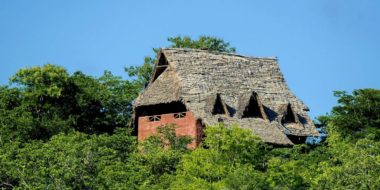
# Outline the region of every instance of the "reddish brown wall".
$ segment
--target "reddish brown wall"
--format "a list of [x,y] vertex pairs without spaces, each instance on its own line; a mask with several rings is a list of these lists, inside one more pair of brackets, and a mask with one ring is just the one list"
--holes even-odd
[[177,118],[179,119],[174,118],[174,113],[168,114],[164,114],[160,115],[162,120],[158,121],[149,121],[149,116],[138,117],[138,141],[144,140],[146,138],[156,133],[156,128],[159,126],[166,124],[177,124],[176,132],[177,136],[185,136],[185,135],[189,136],[193,139],[192,143],[187,147],[192,148],[196,148],[196,146],[200,143],[200,139],[199,137],[201,132],[201,128],[202,128],[200,123],[196,121],[193,115],[190,111],[186,112],[186,116],[182,118]]

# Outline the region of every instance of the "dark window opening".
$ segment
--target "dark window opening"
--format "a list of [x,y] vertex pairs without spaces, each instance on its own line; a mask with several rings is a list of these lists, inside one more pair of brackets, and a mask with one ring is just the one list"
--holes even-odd
[[161,116],[157,115],[153,116],[150,116],[149,119],[150,122],[159,121],[161,120]]
[[283,125],[289,123],[296,123],[296,117],[293,110],[292,111],[291,104],[289,104],[288,103],[287,108],[285,115],[283,117],[281,122]]
[[174,114],[174,118],[177,119],[184,118],[186,115],[186,113],[184,112],[180,113],[176,113]]
[[226,111],[223,103],[221,98],[219,94],[218,93],[214,104],[214,106],[212,112],[213,115],[220,114],[226,114]]
[[134,128],[134,134],[137,135],[138,131],[137,132],[138,124],[138,118],[144,116],[149,116],[167,114],[172,113],[187,112],[187,108],[186,107],[182,102],[178,101],[178,102],[165,103],[152,105],[142,106],[136,107],[135,110],[135,117],[133,126]]
[[306,142],[306,138],[308,137],[304,136],[299,136],[291,135],[287,135],[287,136],[291,142],[293,142],[295,144],[302,144]]
[[262,112],[259,104],[257,98],[257,96],[252,95],[250,98],[248,105],[246,106],[244,111],[243,112],[242,118],[260,118],[264,119],[264,116]]
[[173,113],[187,112],[187,109],[185,105],[181,102],[171,102],[171,103],[164,104],[166,103],[160,104],[151,105],[145,106],[141,106],[136,108],[136,113],[138,117],[143,116],[159,115]]

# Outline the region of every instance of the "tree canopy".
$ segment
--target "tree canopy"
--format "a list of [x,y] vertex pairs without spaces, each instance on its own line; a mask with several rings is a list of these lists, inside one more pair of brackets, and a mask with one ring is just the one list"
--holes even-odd
[[138,92],[135,84],[112,75],[112,73],[106,71],[103,76],[96,78],[77,72],[71,75],[62,67],[50,64],[40,67],[35,67],[22,69],[15,74],[11,79],[11,86],[4,86],[0,88],[0,120],[2,124],[0,131],[0,142],[8,142],[17,139],[24,141],[33,140],[46,140],[53,136],[62,132],[66,133],[73,130],[83,132],[90,134],[97,133],[112,133],[115,128],[124,127],[128,124],[131,110],[131,102],[136,96]]

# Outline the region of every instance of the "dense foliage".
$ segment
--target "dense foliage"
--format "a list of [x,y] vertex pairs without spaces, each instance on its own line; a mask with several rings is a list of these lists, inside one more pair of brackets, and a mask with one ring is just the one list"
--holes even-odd
[[0,88],[0,118],[2,127],[0,129],[0,144],[5,143],[10,141],[19,140],[23,142],[31,140],[46,140],[53,136],[62,132],[68,132],[74,130],[90,134],[97,133],[111,133],[118,127],[125,127],[129,120],[129,116],[131,108],[131,102],[136,96],[137,92],[136,85],[128,81],[123,80],[119,77],[114,76],[109,72],[105,72],[103,76],[96,78],[88,76],[80,72],[76,72],[71,75],[63,68],[55,65],[48,64],[42,67],[37,67],[22,69],[15,74],[11,79],[11,86],[4,86]]
[[[64,68],[54,65],[48,64],[44,66],[21,69],[12,77],[10,85],[0,87],[0,189],[194,189],[380,189],[380,90],[372,89],[355,90],[352,94],[340,91],[335,93],[339,104],[333,108],[330,114],[319,118],[320,124],[328,134],[327,139],[318,144],[303,144],[288,148],[273,147],[264,143],[250,131],[236,126],[227,127],[223,125],[207,126],[205,130],[205,138],[201,146],[194,150],[187,149],[187,144],[192,140],[188,137],[176,137],[174,125],[160,126],[157,134],[138,144],[136,137],[132,136],[128,124],[131,112],[131,103],[141,89],[141,81],[148,79],[138,78],[130,81],[114,76],[109,72],[100,77],[92,77],[79,72],[69,74]],[[195,45],[186,38],[171,38],[174,47],[188,47],[181,44]],[[133,76],[148,76],[150,71],[138,68]],[[215,41],[220,45],[226,45],[226,50],[235,51],[222,41]],[[212,44],[205,39],[200,38],[199,43]]]

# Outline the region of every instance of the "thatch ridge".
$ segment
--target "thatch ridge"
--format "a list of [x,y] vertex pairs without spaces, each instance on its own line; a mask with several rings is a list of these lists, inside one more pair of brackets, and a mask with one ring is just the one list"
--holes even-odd
[[168,50],[172,50],[176,51],[178,50],[182,51],[195,52],[204,52],[213,54],[218,55],[223,55],[239,57],[245,58],[256,59],[267,59],[278,60],[278,58],[276,57],[266,56],[260,57],[262,56],[255,56],[245,55],[233,53],[224,52],[208,50],[197,49],[185,48],[160,48],[161,53],[162,52]]

